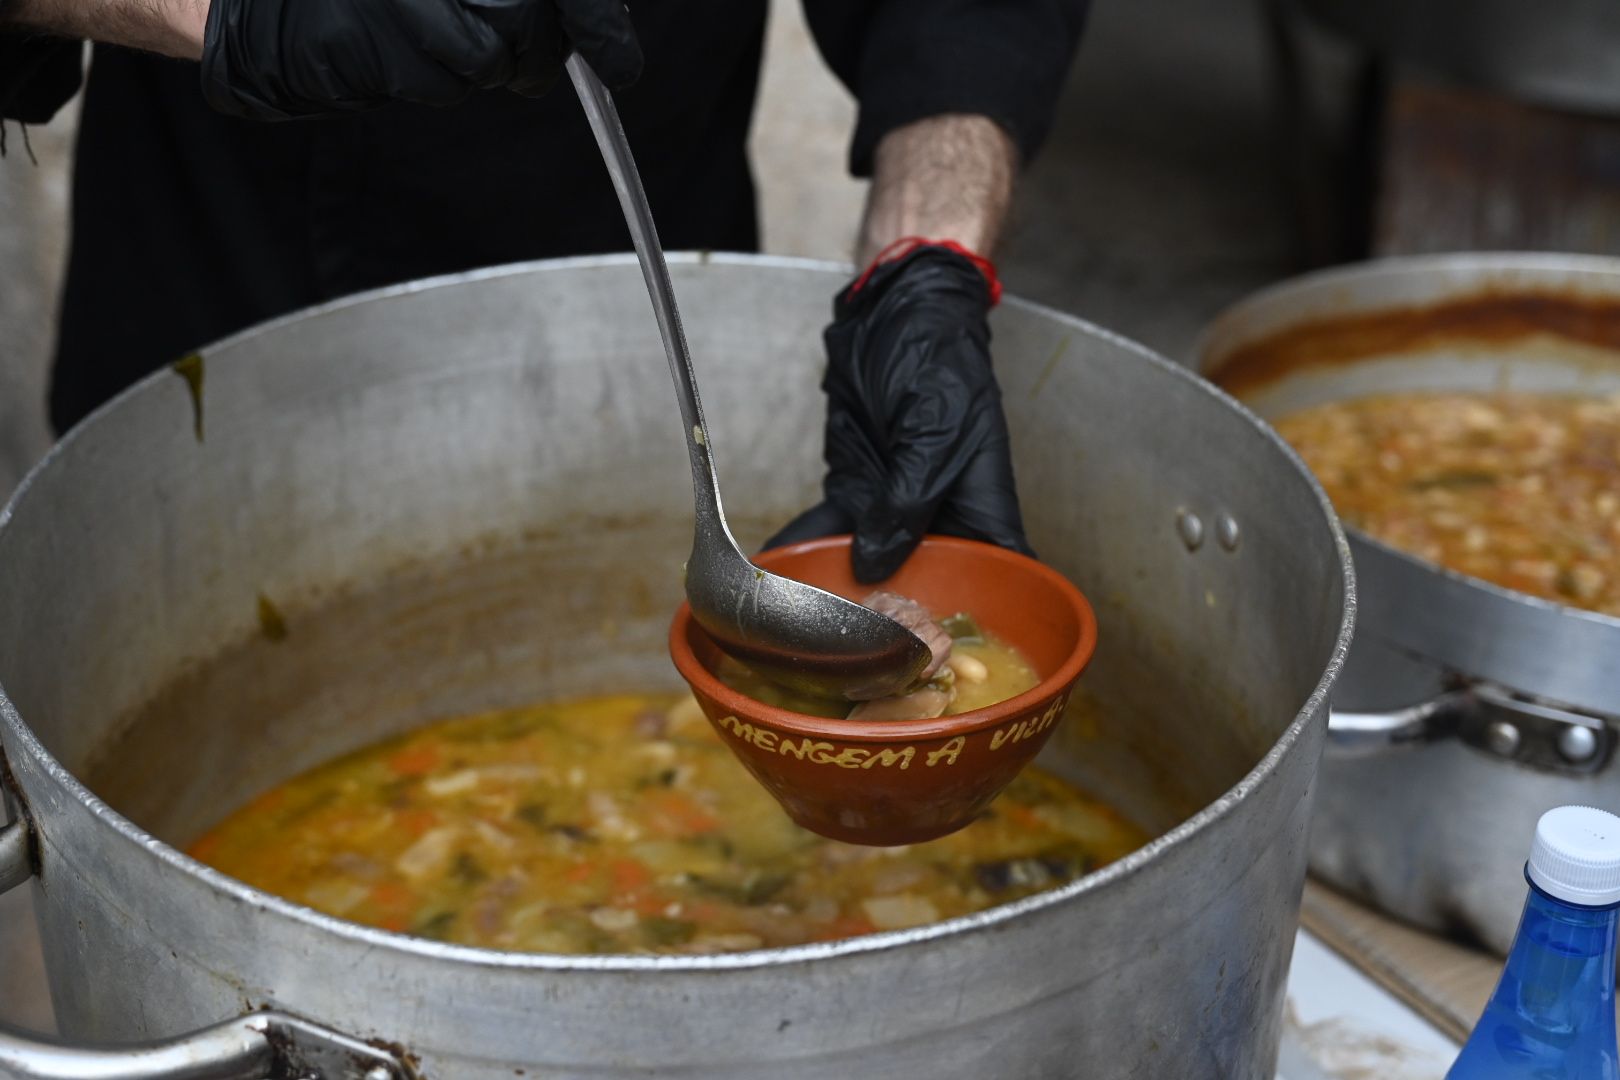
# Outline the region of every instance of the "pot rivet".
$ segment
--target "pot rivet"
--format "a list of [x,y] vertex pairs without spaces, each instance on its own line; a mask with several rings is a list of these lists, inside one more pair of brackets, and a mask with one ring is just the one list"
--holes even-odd
[[1177,531],[1188,550],[1193,551],[1200,547],[1204,538],[1204,527],[1200,518],[1186,509],[1182,509],[1178,511],[1176,523]]
[[1516,726],[1506,721],[1495,721],[1487,725],[1485,733],[1486,744],[1493,753],[1503,757],[1513,757],[1522,743],[1522,734]]
[[1557,747],[1561,755],[1570,763],[1578,763],[1590,760],[1597,753],[1598,743],[1596,734],[1592,729],[1577,725],[1567,725],[1557,738]]
[[1235,519],[1229,514],[1223,514],[1217,519],[1216,528],[1216,537],[1221,547],[1228,551],[1235,551],[1241,538],[1239,526]]

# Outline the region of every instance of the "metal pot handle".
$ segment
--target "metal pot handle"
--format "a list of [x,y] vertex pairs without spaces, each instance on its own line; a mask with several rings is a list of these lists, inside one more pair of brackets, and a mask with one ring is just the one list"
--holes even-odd
[[321,1078],[355,1080],[401,1080],[415,1073],[389,1053],[293,1017],[273,1012],[262,1012],[228,1021],[173,1039],[108,1048],[90,1049],[24,1037],[0,1027],[0,1076],[20,1080],[256,1080],[269,1077]]
[[1339,757],[1361,757],[1396,749],[1421,746],[1450,736],[1457,727],[1461,714],[1468,706],[1467,694],[1448,693],[1429,701],[1387,712],[1350,712],[1335,710],[1330,711],[1328,751]]
[[1336,758],[1352,758],[1423,746],[1453,738],[1493,756],[1551,771],[1583,775],[1602,770],[1614,750],[1615,734],[1602,718],[1529,699],[1489,684],[1475,683],[1464,689],[1448,691],[1428,701],[1382,713],[1331,711],[1327,752]]
[[[319,1078],[329,1080],[416,1080],[416,1071],[403,1054],[353,1039],[293,1016],[267,1011],[236,1018],[174,1039],[103,1048],[87,1048],[25,1036],[0,1025],[0,1077],[9,1080],[251,1080],[263,1077]],[[21,813],[13,823],[0,828],[0,894],[23,883],[33,875],[29,827]]]

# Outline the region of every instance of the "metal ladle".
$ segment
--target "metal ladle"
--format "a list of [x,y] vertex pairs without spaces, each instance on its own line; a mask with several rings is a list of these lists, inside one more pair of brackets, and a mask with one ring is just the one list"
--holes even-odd
[[685,428],[694,487],[695,517],[694,543],[685,571],[685,591],[695,619],[723,650],[774,681],[823,696],[860,700],[902,692],[912,685],[932,655],[921,639],[896,621],[829,592],[758,569],[741,551],[726,524],[708,435],[674,293],[645,193],[612,98],[585,61],[576,53],[565,62],[613,182],[638,255],[668,359]]

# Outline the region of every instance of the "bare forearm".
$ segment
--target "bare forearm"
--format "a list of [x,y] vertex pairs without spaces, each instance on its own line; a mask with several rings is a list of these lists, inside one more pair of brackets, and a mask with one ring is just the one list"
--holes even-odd
[[1019,163],[1019,150],[999,125],[983,116],[949,115],[924,119],[889,132],[876,147],[873,179],[858,245],[857,261],[864,266],[887,245],[906,235],[952,240],[988,256],[1000,235]]
[[209,0],[12,0],[0,7],[0,29],[24,29],[117,44],[187,59],[200,58]]

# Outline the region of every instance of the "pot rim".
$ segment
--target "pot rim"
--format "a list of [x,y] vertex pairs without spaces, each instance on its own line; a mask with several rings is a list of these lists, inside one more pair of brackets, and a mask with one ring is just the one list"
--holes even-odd
[[[1264,307],[1290,295],[1333,284],[1349,284],[1365,280],[1408,275],[1423,278],[1452,273],[1472,275],[1487,271],[1545,273],[1549,272],[1587,274],[1611,279],[1620,274],[1620,256],[1523,250],[1517,251],[1470,251],[1384,256],[1316,269],[1275,281],[1247,293],[1218,311],[1199,332],[1185,352],[1187,363],[1200,373],[1209,365],[1216,347],[1229,332],[1228,324],[1244,313]],[[1340,314],[1359,314],[1363,311],[1340,312]],[[1327,317],[1325,313],[1307,318]]]
[[[329,916],[241,882],[198,861],[135,824],[106,803],[51,755],[24,721],[0,683],[0,719],[12,740],[61,794],[84,807],[124,843],[163,863],[167,869],[246,904],[324,933],[379,949],[468,965],[509,970],[688,973],[766,969],[900,948],[996,927],[1099,890],[1142,871],[1164,851],[1216,826],[1256,789],[1268,782],[1311,723],[1326,727],[1327,697],[1348,655],[1357,609],[1355,573],[1346,535],[1323,490],[1292,448],[1242,403],[1190,370],[1123,336],[1047,306],[1008,295],[1002,305],[1041,316],[1122,349],[1224,403],[1294,466],[1314,497],[1337,552],[1344,598],[1333,649],[1314,687],[1266,753],[1233,786],[1190,817],[1123,858],[1059,888],[972,914],[914,928],[789,947],[702,956],[578,955],[509,952],[445,943],[377,929]],[[426,278],[358,293],[259,323],[197,350],[203,355],[313,316],[381,299],[490,279],[542,272],[639,267],[636,256],[628,253],[527,261]],[[119,393],[76,425],[36,463],[0,509],[0,536],[26,501],[36,479],[88,428],[126,399],[171,375],[162,367]],[[802,257],[680,251],[666,255],[672,268],[709,265],[825,271],[834,286],[852,271],[848,264]]]

